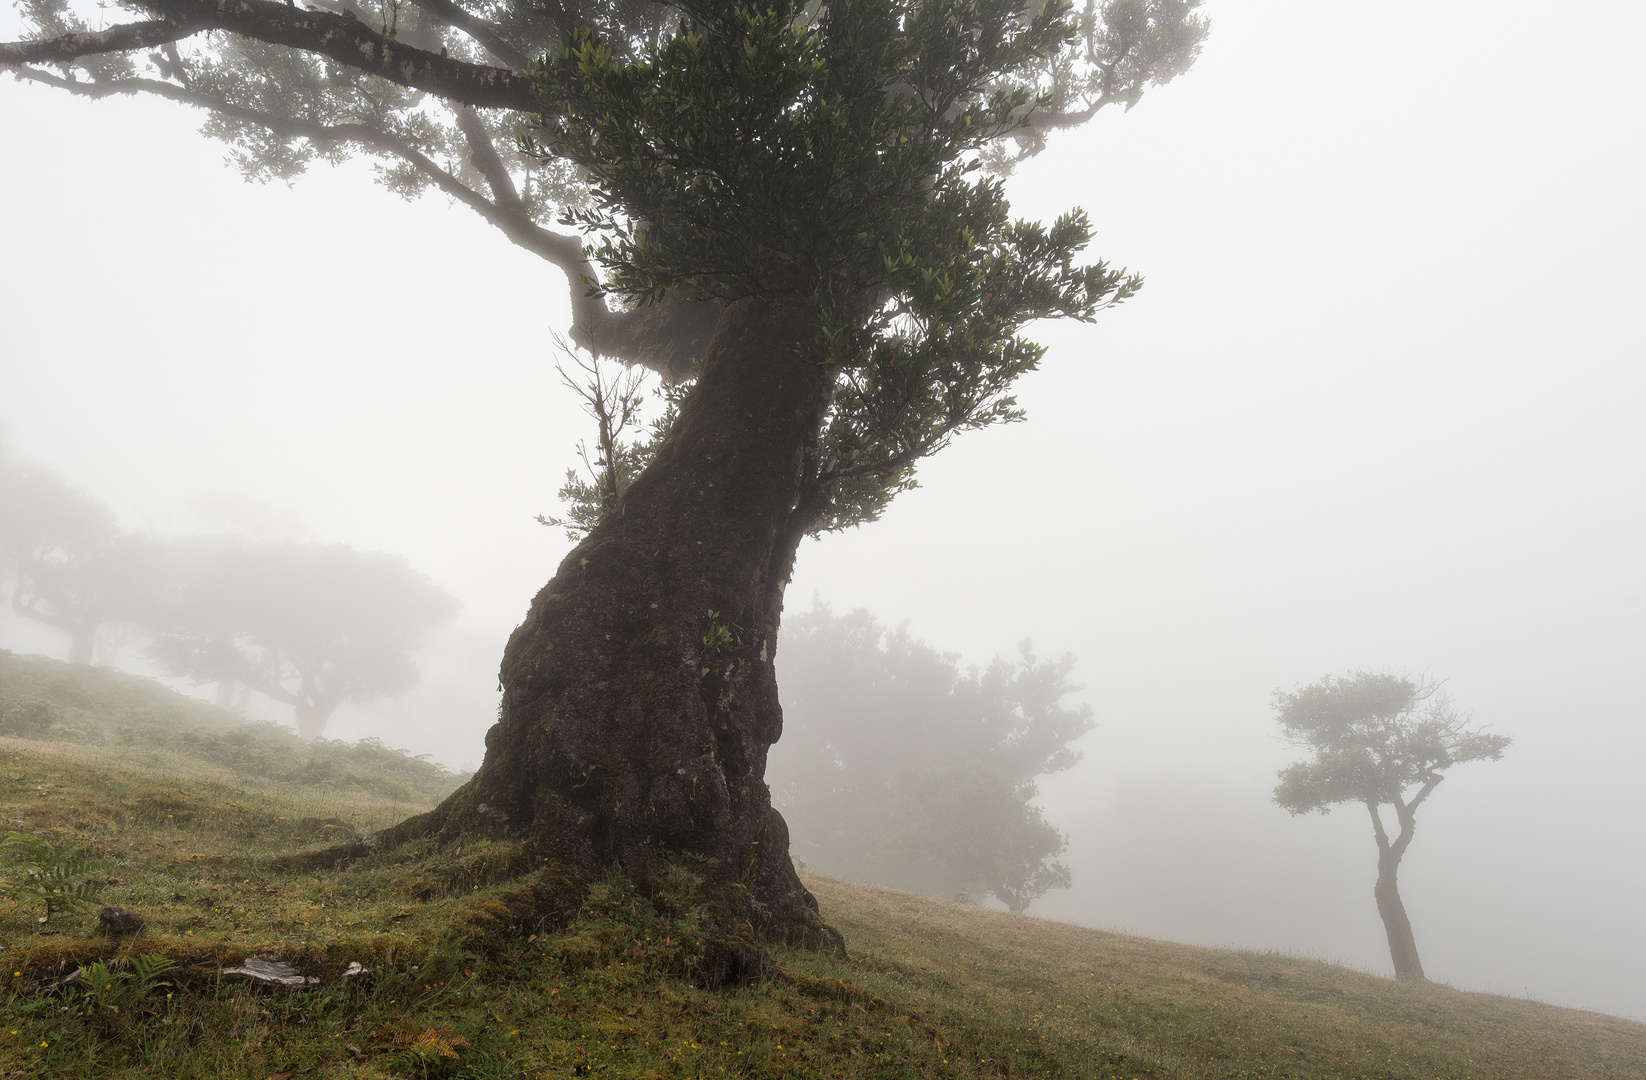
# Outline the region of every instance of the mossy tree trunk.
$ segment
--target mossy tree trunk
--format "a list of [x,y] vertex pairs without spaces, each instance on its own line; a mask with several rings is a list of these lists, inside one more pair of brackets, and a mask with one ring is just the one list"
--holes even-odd
[[480,832],[524,838],[534,852],[588,877],[616,867],[642,888],[652,887],[669,866],[685,864],[700,874],[722,938],[721,977],[759,960],[758,936],[837,943],[790,864],[786,824],[772,805],[764,778],[768,749],[781,735],[782,720],[773,665],[783,596],[799,541],[808,529],[803,483],[832,388],[832,374],[804,354],[816,328],[804,317],[779,305],[744,304],[725,309],[695,385],[651,465],[633,482],[619,508],[568,555],[508,642],[502,665],[503,702],[478,774],[431,815],[405,829],[453,837]]

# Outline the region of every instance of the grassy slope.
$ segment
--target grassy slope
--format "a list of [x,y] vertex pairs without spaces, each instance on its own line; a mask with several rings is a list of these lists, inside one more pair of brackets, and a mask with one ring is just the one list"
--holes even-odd
[[0,738],[56,742],[79,759],[135,762],[174,773],[221,778],[242,785],[265,787],[273,784],[387,796],[401,801],[434,800],[455,788],[466,777],[371,739],[352,744],[336,740],[304,741],[287,728],[248,721],[233,713],[187,696],[140,676],[0,650]]
[[[26,892],[0,902],[0,939],[6,950],[0,1076],[268,1077],[290,1072],[361,1077],[1083,1077],[1646,1078],[1646,1025],[1495,996],[1407,986],[1308,960],[1180,946],[1088,930],[824,879],[811,880],[827,916],[847,934],[851,961],[779,948],[783,974],[740,990],[705,990],[687,980],[693,924],[688,904],[666,916],[616,881],[598,887],[576,922],[563,933],[510,932],[499,901],[518,887],[519,853],[499,844],[383,852],[340,872],[285,873],[271,857],[329,837],[328,816],[370,829],[414,808],[362,792],[306,794],[286,786],[258,790],[62,754],[61,747],[14,740],[0,747],[0,822],[18,818],[111,859],[101,900],[136,907],[150,922],[142,936],[118,943],[95,935],[88,916],[59,916],[44,926]],[[96,960],[129,974],[132,958],[156,952],[178,964],[167,984],[140,995],[129,978],[96,1000],[81,986],[50,993],[43,984]],[[280,956],[323,980],[311,991],[265,991],[218,980],[221,966],[251,955]],[[366,980],[340,977],[351,959],[374,969]]]

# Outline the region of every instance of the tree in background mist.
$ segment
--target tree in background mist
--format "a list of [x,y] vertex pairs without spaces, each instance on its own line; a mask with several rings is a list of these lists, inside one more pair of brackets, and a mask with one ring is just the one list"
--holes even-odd
[[217,682],[219,704],[227,704],[237,684],[293,707],[300,736],[318,739],[339,704],[401,693],[415,685],[419,673],[412,656],[424,634],[456,617],[459,602],[397,555],[361,552],[347,546],[251,541],[221,537],[184,537],[165,544],[166,588],[153,620],[157,633],[148,655],[165,673],[201,684]]
[[[1458,714],[1435,680],[1364,670],[1344,677],[1329,677],[1292,692],[1275,691],[1275,716],[1292,745],[1311,749],[1314,758],[1283,768],[1273,799],[1294,816],[1354,801],[1363,804],[1369,813],[1378,849],[1378,875],[1373,892],[1384,924],[1397,980],[1425,980],[1410,922],[1397,888],[1398,867],[1415,834],[1415,812],[1445,777],[1441,771],[1465,762],[1499,759],[1511,739],[1475,729],[1466,714]],[[1392,807],[1399,831],[1391,838],[1381,807]]]
[[1034,805],[1035,777],[1071,768],[1082,756],[1068,745],[1094,726],[1090,706],[1065,707],[1074,659],[1038,660],[1025,642],[1016,660],[997,659],[985,669],[961,671],[957,657],[911,638],[905,626],[887,630],[863,609],[838,616],[821,604],[787,622],[782,637],[786,737],[770,768],[774,799],[791,823],[792,850],[814,868],[832,874],[945,897],[989,892],[1016,913],[1050,889],[1070,886],[1070,873],[1057,859],[1067,842]]
[[146,538],[119,530],[112,511],[48,468],[13,458],[0,448],[0,565],[11,577],[10,606],[17,615],[60,631],[69,637],[69,662],[91,664],[100,631],[110,624],[139,620],[151,600],[153,550]]

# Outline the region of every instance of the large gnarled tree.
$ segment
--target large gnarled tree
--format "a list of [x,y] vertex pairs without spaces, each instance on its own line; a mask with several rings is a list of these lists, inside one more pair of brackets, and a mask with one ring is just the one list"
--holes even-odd
[[[1277,804],[1295,815],[1356,802],[1368,809],[1378,850],[1378,871],[1373,895],[1386,932],[1397,980],[1425,981],[1411,925],[1397,888],[1398,867],[1415,834],[1415,813],[1453,766],[1475,760],[1498,760],[1511,739],[1475,729],[1453,706],[1434,681],[1381,672],[1357,672],[1345,677],[1330,677],[1292,692],[1275,692],[1275,715],[1288,739],[1313,751],[1313,758],[1282,769],[1274,797]],[[1392,837],[1382,814],[1385,806],[1392,809],[1399,829]]]
[[831,939],[789,863],[786,829],[763,783],[766,753],[782,728],[772,664],[784,589],[803,536],[873,519],[956,432],[1017,418],[1011,384],[1042,357],[1020,331],[1042,317],[1086,318],[1135,291],[1138,278],[1077,259],[1091,232],[1078,212],[1045,227],[1011,219],[999,177],[1045,139],[1188,69],[1207,30],[1194,0],[1091,0],[1083,11],[1036,0],[684,0],[383,1],[123,0],[133,20],[94,31],[56,0],[24,0],[36,33],[0,50],[18,76],[80,95],[151,94],[207,110],[207,131],[229,141],[249,175],[291,177],[315,157],[374,156],[389,187],[408,194],[436,186],[569,275],[578,345],[694,382],[650,464],[565,560],[505,649],[502,710],[477,777],[432,814],[405,824],[393,837],[498,831],[521,838],[573,880],[615,865],[645,888],[682,859],[701,870],[713,941],[707,975],[731,975],[760,961],[756,935]]

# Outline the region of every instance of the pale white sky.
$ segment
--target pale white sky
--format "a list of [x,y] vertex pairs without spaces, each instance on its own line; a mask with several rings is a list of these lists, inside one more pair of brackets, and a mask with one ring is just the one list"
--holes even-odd
[[[1147,274],[1144,294],[1090,326],[1045,327],[1047,366],[1022,384],[1029,423],[961,439],[876,526],[805,546],[790,604],[862,605],[978,662],[1031,636],[1044,653],[1074,652],[1100,720],[1081,767],[1042,785],[1049,815],[1071,834],[1076,889],[1041,901],[1045,915],[1210,943],[1293,949],[1386,971],[1388,958],[1371,898],[1373,844],[1357,814],[1294,821],[1265,801],[1287,750],[1272,738],[1269,691],[1362,665],[1433,669],[1476,716],[1517,740],[1504,762],[1458,769],[1427,807],[1401,879],[1430,976],[1460,984],[1646,1017],[1642,758],[1646,756],[1646,331],[1642,325],[1646,69],[1639,59],[1646,7],[1624,1],[1564,4],[1213,2],[1214,34],[1196,71],[1058,143],[1013,181],[1018,211],[1041,218],[1083,204],[1100,229],[1096,252]],[[478,759],[500,645],[567,545],[531,518],[546,510],[582,425],[550,368],[549,334],[567,322],[561,278],[440,198],[405,205],[373,187],[363,168],[320,169],[291,188],[244,185],[187,112],[162,103],[78,102],[0,76],[0,418],[17,453],[49,463],[117,508],[128,525],[177,534],[201,527],[190,507],[203,494],[235,490],[301,518],[313,537],[402,552],[464,600],[463,627],[444,638],[421,697],[343,716],[341,735],[377,734],[455,762]],[[60,649],[2,620],[0,644]]]

